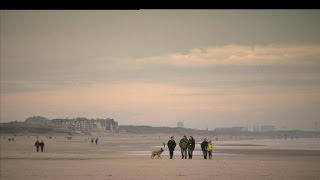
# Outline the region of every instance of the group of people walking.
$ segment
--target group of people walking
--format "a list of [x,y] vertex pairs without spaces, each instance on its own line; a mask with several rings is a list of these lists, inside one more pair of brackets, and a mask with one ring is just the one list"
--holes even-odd
[[[182,139],[180,140],[179,145],[179,146],[181,150],[182,159],[192,159],[193,155],[193,152],[195,148],[195,139],[191,136],[190,135],[189,139],[184,135]],[[205,137],[204,140],[201,144],[201,151],[202,149],[204,159],[207,159],[207,156],[209,156],[209,159],[212,159],[213,145],[210,140],[209,143]],[[176,145],[176,143],[174,139],[174,136],[171,136],[171,138],[168,142],[167,144],[170,154],[170,159],[174,158],[173,157],[173,155]]]
[[94,139],[95,138],[91,138],[91,143],[93,144],[95,141],[95,144],[98,144],[98,138]]
[[36,147],[37,152],[39,152],[39,148],[41,148],[41,152],[43,152],[44,148],[45,145],[43,141],[42,142],[42,139],[40,143],[38,139],[37,141],[36,141],[34,146]]
[[201,143],[201,147],[203,154],[204,159],[208,159],[207,158],[208,155],[210,160],[212,159],[213,145],[211,141],[208,142],[206,138],[203,139],[205,140]]

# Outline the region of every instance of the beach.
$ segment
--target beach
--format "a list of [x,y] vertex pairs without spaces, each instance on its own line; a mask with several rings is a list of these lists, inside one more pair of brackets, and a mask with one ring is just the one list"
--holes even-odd
[[[320,150],[315,149],[311,150],[299,149],[269,149],[259,145],[249,144],[237,144],[240,148],[225,148],[229,146],[217,145],[212,160],[204,160],[197,146],[193,159],[181,159],[180,148],[176,148],[173,159],[169,159],[168,152],[166,147],[161,159],[150,159],[151,151],[160,148],[163,142],[167,142],[169,135],[143,135],[121,134],[107,134],[92,136],[85,135],[74,136],[70,139],[66,139],[66,137],[61,135],[53,135],[48,139],[43,135],[39,136],[39,140],[42,139],[45,144],[44,152],[37,152],[34,143],[36,140],[36,136],[14,136],[14,141],[7,141],[8,137],[1,136],[1,158],[0,160],[1,180],[30,179],[34,180],[57,179],[172,179],[320,179]],[[97,144],[91,143],[90,138],[92,137],[100,139]],[[196,141],[201,141],[201,137],[195,137]],[[180,136],[174,139],[179,142]],[[260,148],[251,148],[256,146]]]

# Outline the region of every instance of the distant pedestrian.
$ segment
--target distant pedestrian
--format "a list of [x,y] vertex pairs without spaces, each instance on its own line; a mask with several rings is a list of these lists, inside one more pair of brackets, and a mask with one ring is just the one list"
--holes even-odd
[[183,159],[185,159],[183,158],[187,159],[187,150],[189,143],[188,139],[187,138],[185,134],[182,139],[180,141],[179,145],[181,149],[182,160]]
[[98,138],[96,138],[95,143],[98,144]]
[[91,142],[93,145],[94,139],[94,138],[91,138]]
[[37,140],[34,145],[36,148],[37,152],[39,152],[40,142]]
[[171,136],[171,138],[168,142],[167,144],[170,154],[170,159],[174,158],[173,157],[174,150],[176,146],[176,143],[174,139],[174,136]]
[[39,144],[41,148],[41,152],[43,152],[44,148],[45,145],[43,141],[41,140],[40,144]]
[[203,154],[204,159],[207,159],[208,145],[207,139],[205,137],[204,140],[201,144],[201,147]]
[[209,141],[208,144],[208,152],[209,158],[211,161],[212,157],[213,149],[213,145],[211,141]]
[[188,151],[189,159],[192,159],[194,148],[195,150],[195,141],[193,137],[191,136],[190,135],[189,140]]

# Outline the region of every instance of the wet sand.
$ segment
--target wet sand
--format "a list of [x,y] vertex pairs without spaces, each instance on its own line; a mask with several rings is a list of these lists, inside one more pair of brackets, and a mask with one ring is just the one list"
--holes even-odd
[[[250,149],[228,149],[218,148],[212,160],[203,160],[202,155],[195,155],[192,160],[186,159],[181,159],[180,152],[180,148],[176,148],[174,159],[170,160],[167,153],[162,154],[162,159],[150,159],[150,155],[145,154],[137,155],[131,155],[125,152],[136,151],[140,151],[147,152],[158,148],[158,146],[167,141],[167,135],[155,135],[151,136],[139,135],[101,135],[97,145],[90,142],[90,136],[75,136],[71,140],[67,140],[64,136],[56,136],[56,139],[46,139],[44,135],[39,138],[44,140],[45,144],[44,152],[35,152],[35,148],[33,145],[36,139],[35,137],[19,136],[14,137],[16,141],[10,142],[6,140],[1,135],[0,170],[0,179],[27,179],[37,180],[56,179],[168,179],[320,179],[320,151],[316,150],[290,150]],[[217,155],[220,153],[226,153],[226,155]]]

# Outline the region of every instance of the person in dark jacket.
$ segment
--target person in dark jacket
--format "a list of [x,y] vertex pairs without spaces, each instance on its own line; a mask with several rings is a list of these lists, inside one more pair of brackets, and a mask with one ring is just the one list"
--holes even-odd
[[182,160],[183,159],[185,159],[183,158],[187,159],[187,149],[189,145],[189,142],[186,136],[183,136],[183,137],[180,141],[179,145],[181,149]]
[[41,141],[39,145],[40,145],[41,149],[41,151],[42,153],[45,145],[43,141]]
[[195,141],[193,137],[191,136],[190,135],[189,140],[188,151],[189,159],[192,159],[193,152],[195,148]]
[[174,136],[171,136],[171,138],[168,142],[167,144],[170,154],[170,159],[174,158],[173,157],[174,150],[176,146],[176,143],[174,139]]
[[40,142],[37,140],[34,145],[36,148],[37,152],[39,152]]
[[208,143],[206,138],[203,139],[205,140],[201,143],[201,147],[203,154],[204,159],[207,159],[208,147]]

